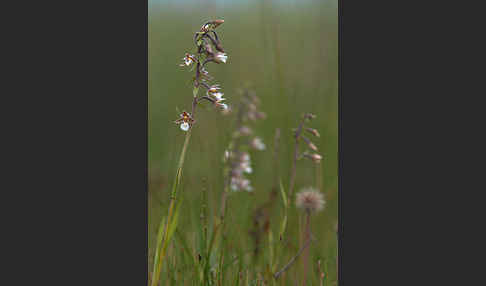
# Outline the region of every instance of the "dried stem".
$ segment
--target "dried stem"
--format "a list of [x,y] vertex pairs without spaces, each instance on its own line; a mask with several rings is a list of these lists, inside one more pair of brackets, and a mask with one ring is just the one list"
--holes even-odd
[[324,273],[322,272],[321,267],[321,262],[319,259],[318,263],[319,277],[320,286],[323,286]]
[[291,173],[290,184],[289,189],[288,202],[290,203],[293,193],[295,183],[296,173],[296,167],[299,154],[299,142],[300,136],[302,132],[302,128],[304,123],[305,118],[303,118],[298,127],[295,133],[295,145],[293,161]]
[[322,163],[320,162],[314,165],[317,165],[315,166],[316,176],[315,175],[316,182],[316,186],[318,190],[323,191],[324,191],[323,184],[322,167]]
[[219,41],[213,38],[208,34],[205,35],[205,36],[210,39],[217,50],[221,52],[225,52],[224,51],[219,42]]
[[[308,248],[304,251],[303,258],[304,266],[303,283],[302,285],[306,286],[306,280],[308,272],[308,264],[309,254],[309,250]],[[311,240],[310,239],[310,212],[308,209],[306,212],[306,223],[305,232],[304,237],[305,235],[305,241]]]
[[277,279],[290,267],[305,249],[310,245],[311,241],[311,239],[310,239],[306,241],[306,242],[301,248],[295,256],[284,266],[281,270],[274,274],[274,278]]

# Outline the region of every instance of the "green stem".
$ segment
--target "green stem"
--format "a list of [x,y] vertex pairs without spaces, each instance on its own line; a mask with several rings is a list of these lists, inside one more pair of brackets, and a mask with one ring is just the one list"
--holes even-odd
[[[187,133],[185,139],[183,147],[179,160],[177,173],[176,178],[176,182],[177,187],[179,185],[183,166],[186,152],[191,135],[191,130],[193,129],[190,129]],[[177,188],[173,188],[171,196],[173,197],[171,199],[175,200],[176,195],[177,191],[178,188]]]
[[178,187],[180,183],[185,156],[191,134],[191,128],[186,135],[185,140],[181,154],[179,160],[177,172],[174,181],[173,188],[171,193],[169,210],[168,211],[168,215],[164,233],[163,244],[159,258],[158,266],[155,270],[152,280],[152,286],[158,285],[165,255],[168,244],[168,229],[172,222],[173,212],[175,205],[176,198]]

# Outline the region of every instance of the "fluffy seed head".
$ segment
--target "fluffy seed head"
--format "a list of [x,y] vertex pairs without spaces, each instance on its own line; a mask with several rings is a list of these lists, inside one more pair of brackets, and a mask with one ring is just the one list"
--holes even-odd
[[313,188],[307,188],[305,189],[304,189],[296,195],[296,206],[299,208],[312,213],[312,212],[316,212],[322,210],[324,207],[325,202],[323,194]]

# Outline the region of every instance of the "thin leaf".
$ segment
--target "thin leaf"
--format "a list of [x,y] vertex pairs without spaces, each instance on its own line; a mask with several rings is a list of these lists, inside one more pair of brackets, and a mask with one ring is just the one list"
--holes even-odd
[[179,202],[177,204],[173,219],[170,226],[169,225],[168,233],[168,237],[167,241],[170,242],[171,238],[172,238],[173,234],[176,229],[178,222],[180,207],[181,203],[182,205],[182,200],[179,200]]
[[158,283],[159,278],[160,274],[160,267],[161,267],[159,259],[161,251],[162,251],[162,245],[164,237],[164,233],[165,223],[166,217],[164,216],[160,222],[159,229],[157,233],[157,242],[156,240],[157,245],[155,249],[154,266],[154,268],[152,274],[152,285],[158,285],[154,284],[154,280],[158,280],[157,281],[156,283]]
[[280,229],[279,238],[281,240],[283,240],[283,235],[286,229],[287,221],[287,215],[285,212],[284,218],[281,225]]
[[273,237],[273,233],[271,229],[270,229],[268,233],[269,247],[269,258],[270,266],[273,265],[274,257],[274,250]]
[[283,185],[281,179],[280,182],[280,188],[282,196],[283,203],[285,208],[287,208],[288,202],[287,203],[287,198]]
[[215,238],[218,232],[219,228],[220,225],[216,225],[213,230],[213,232],[209,246],[208,253],[208,260],[209,260],[211,256],[212,250],[215,240]]
[[158,230],[157,238],[156,243],[156,247],[154,261],[152,276],[152,280],[157,279],[156,274],[158,272],[159,264],[159,258],[161,250],[162,242],[164,235],[164,230],[166,217],[164,216],[161,221]]
[[[195,273],[198,279],[202,278],[201,277],[200,269],[199,264],[196,259],[196,257],[193,252],[192,253],[190,249],[188,246],[187,242],[180,232],[177,229],[175,232],[176,236],[180,242],[183,248],[186,253],[190,258]],[[201,280],[198,281],[201,282]]]

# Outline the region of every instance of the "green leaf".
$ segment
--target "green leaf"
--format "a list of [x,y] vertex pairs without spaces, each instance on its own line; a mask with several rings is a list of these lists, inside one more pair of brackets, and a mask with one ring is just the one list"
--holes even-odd
[[283,235],[285,231],[287,222],[287,213],[285,213],[284,218],[281,225],[280,230],[279,237],[281,241],[283,239]]
[[179,214],[180,206],[182,204],[182,200],[179,200],[179,201],[176,206],[176,208],[173,219],[170,225],[169,226],[168,233],[168,237],[167,241],[170,242],[172,236],[176,228],[177,227]]
[[270,229],[268,233],[269,247],[269,263],[271,267],[273,265],[274,257],[274,248],[273,237],[273,233],[271,229]]
[[282,196],[284,207],[287,208],[287,203],[288,205],[287,198],[283,185],[281,179],[280,182],[280,188]]
[[164,232],[166,217],[164,216],[161,221],[159,226],[156,243],[156,247],[154,261],[152,277],[152,281],[155,279],[157,279],[156,274],[159,270],[157,269],[161,266],[159,266],[159,261],[160,253],[162,249],[162,241],[164,236]]
[[[161,238],[157,243],[156,255],[157,261],[154,265],[154,269],[151,286],[155,286],[159,284],[159,281],[162,267],[162,263],[165,257],[167,248],[169,244],[173,234],[177,226],[178,219],[180,207],[182,200],[180,200],[176,206],[175,212],[172,216],[172,219],[166,223],[162,224],[159,229],[159,234],[162,233]],[[167,229],[167,233],[165,233],[165,225],[168,224]],[[159,246],[159,242],[163,240],[163,241]],[[164,219],[165,222],[165,216]]]
[[176,229],[175,234],[176,236],[181,243],[182,246],[184,250],[189,257],[193,267],[194,273],[195,273],[197,278],[200,279],[199,282],[201,282],[202,278],[201,280],[202,275],[199,265],[193,251],[192,253],[189,247],[187,242],[180,232],[177,230]]
[[214,245],[215,239],[217,235],[220,226],[218,223],[213,229],[213,233],[210,242],[207,257],[208,255],[208,260],[210,259],[212,251]]

